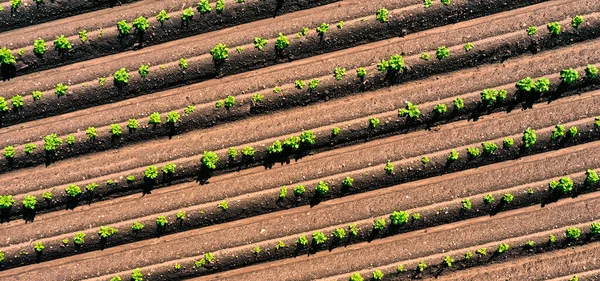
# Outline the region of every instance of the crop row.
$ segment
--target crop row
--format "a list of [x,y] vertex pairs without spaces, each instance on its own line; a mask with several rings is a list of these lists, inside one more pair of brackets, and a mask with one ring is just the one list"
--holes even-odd
[[[359,221],[355,226],[338,225],[317,231],[305,233],[233,248],[209,252],[216,262],[210,263],[206,262],[206,254],[165,262],[156,265],[139,268],[148,276],[148,280],[166,280],[170,278],[180,278],[203,275],[275,259],[295,257],[298,263],[303,263],[307,260],[295,256],[302,254],[311,254],[318,250],[330,249],[344,245],[349,241],[359,237],[367,241],[387,235],[388,237],[375,242],[373,247],[379,248],[388,241],[395,244],[408,242],[402,240],[419,238],[413,236],[403,237],[403,235],[393,236],[404,228],[419,224],[425,217],[421,217],[416,221],[409,215],[406,223],[402,223],[404,218],[403,213],[399,211],[390,215],[393,219],[385,218],[386,224],[383,229],[377,229],[382,225],[371,220]],[[573,221],[567,219],[558,223],[561,230],[549,230],[548,225],[534,234],[517,234],[523,231],[510,235],[500,233],[488,237],[489,242],[481,245],[479,240],[456,244],[467,244],[462,247],[444,239],[440,242],[450,243],[462,253],[452,253],[450,257],[463,259],[466,255],[476,260],[487,261],[488,255],[497,259],[507,255],[511,257],[519,256],[523,249],[534,251],[550,250],[567,246],[586,243],[597,239],[597,223],[579,223],[587,220],[579,217]],[[410,259],[414,259],[417,252],[419,257],[440,254],[439,249],[435,251],[428,246],[425,251],[411,252]],[[480,220],[476,225],[481,224],[506,223],[506,217],[508,213],[497,218],[493,217],[486,220]],[[416,264],[400,262],[395,264],[393,269],[397,270],[399,264],[403,265],[403,269],[411,270],[417,268]],[[560,209],[573,211],[572,207],[568,207],[562,204],[547,208],[556,211]],[[427,260],[426,264],[437,265],[445,262],[446,253],[441,259],[435,261]],[[463,213],[461,208],[448,210],[449,215],[458,216]],[[444,233],[434,230],[431,235],[436,236]],[[172,270],[176,263],[180,265],[179,270]],[[341,239],[337,237],[342,236],[342,231],[337,229],[343,229],[345,236]],[[336,250],[324,255],[336,255]],[[370,260],[375,264],[381,264],[379,260]],[[344,252],[353,247],[339,250]],[[428,217],[430,221],[438,218]],[[427,267],[422,265],[422,272]],[[394,220],[399,224],[393,225]],[[553,243],[546,243],[551,239]],[[459,228],[464,228],[465,223]],[[437,210],[431,210],[434,214]],[[338,270],[332,270],[329,274]]]
[[[19,114],[6,114],[3,119],[3,124],[7,125],[28,120],[34,117],[41,117],[62,112],[68,109],[72,110],[85,104],[89,106],[106,102],[105,99],[100,100],[83,93],[95,92],[98,98],[107,95],[113,100],[121,99],[141,93],[179,84],[183,81],[192,81],[205,79],[201,77],[213,77],[215,72],[210,55],[185,59],[184,63],[174,62],[163,65],[143,67],[142,73],[150,72],[143,79],[138,72],[118,70],[113,77],[101,78],[96,81],[89,81],[80,85],[72,86],[61,83],[53,90],[41,92],[44,100],[50,95],[69,95],[69,100],[56,96],[45,102],[41,100],[35,101],[33,95],[22,96],[25,104],[34,107],[29,110],[20,110]],[[246,69],[261,66],[265,63],[271,64],[281,59],[275,50],[261,50],[248,51],[248,46],[252,49],[253,45],[245,46],[242,54],[234,54],[222,45],[212,51],[218,61],[225,59],[232,61],[221,66],[220,73],[236,73],[242,68]],[[307,55],[311,53],[323,51],[324,47],[330,49],[339,47],[319,44],[318,35],[310,41],[315,41],[315,45],[291,41],[287,49],[291,49],[287,53],[295,57]],[[347,43],[345,34],[355,33],[360,30],[359,26],[362,21],[354,21],[342,30],[338,30],[335,34],[345,40],[335,40],[340,48]],[[577,33],[578,40],[582,40],[585,36],[585,30]],[[243,58],[256,57],[251,64]],[[58,108],[53,104],[59,101],[63,108]],[[181,72],[182,64],[186,69],[185,74]],[[42,116],[37,108],[44,108]],[[129,86],[123,87],[125,80]],[[118,97],[114,95],[115,91],[119,93]],[[264,62],[256,63],[257,59]],[[364,37],[364,33],[357,33]],[[35,96],[40,97],[37,91]],[[269,61],[263,61],[265,57]],[[115,83],[122,86],[117,87]]]

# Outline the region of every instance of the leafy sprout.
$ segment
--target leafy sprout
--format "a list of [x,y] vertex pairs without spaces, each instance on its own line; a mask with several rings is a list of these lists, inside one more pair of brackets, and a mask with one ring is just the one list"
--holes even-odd
[[86,131],[86,135],[87,135],[89,139],[93,141],[97,136],[97,130],[93,127],[88,127]]
[[362,79],[364,79],[366,77],[367,73],[366,69],[365,69],[361,67],[360,67],[356,69],[357,74],[357,78],[358,77]]
[[388,20],[389,12],[386,8],[382,8],[378,10],[376,14],[376,19],[382,23],[386,23]]
[[585,67],[586,77],[589,79],[593,79],[597,77],[598,75],[598,68],[593,65],[589,64],[588,64],[586,68]]
[[217,0],[215,5],[215,9],[218,13],[222,13],[223,12],[225,3],[224,0]]
[[115,228],[107,226],[100,226],[99,230],[98,231],[98,235],[99,235],[101,239],[105,239],[117,233],[118,232]]
[[329,187],[327,183],[323,181],[320,181],[317,185],[315,189],[319,195],[323,196],[329,192]]
[[26,195],[24,198],[22,203],[24,208],[32,210],[35,210],[35,207],[37,203],[37,200],[35,196],[30,195]]
[[151,66],[147,65],[141,65],[138,70],[138,74],[139,73],[141,77],[146,77],[149,73],[149,67]]
[[114,73],[113,78],[114,76],[114,81],[116,85],[126,85],[129,81],[130,76],[126,69],[127,68],[121,68]]
[[175,111],[174,111],[167,113],[166,122],[169,124],[173,125],[180,121],[181,119],[181,117],[179,113]]
[[264,47],[265,47],[268,42],[267,39],[266,39],[259,37],[255,37],[254,40],[254,45],[257,49],[262,51]]
[[213,56],[213,60],[218,61],[216,62],[223,61],[227,58],[228,58],[228,50],[226,45],[222,43],[218,43],[212,50],[211,48],[211,55]]
[[166,20],[170,19],[170,17],[165,10],[162,10],[157,14],[156,19],[161,25],[162,26]]
[[132,22],[132,24],[133,26],[139,34],[145,33],[146,31],[149,27],[149,23],[147,19],[145,17],[141,16],[137,18]]
[[156,222],[157,226],[163,228],[161,227],[165,227],[168,223],[168,221],[165,216],[158,216],[156,220]]
[[582,24],[584,21],[584,20],[583,16],[579,15],[578,15],[574,17],[573,17],[572,21],[572,25],[574,28],[578,28],[578,26]]
[[535,84],[531,77],[527,77],[518,81],[515,86],[519,91],[528,92],[535,88]]
[[526,148],[528,148],[532,146],[536,143],[537,139],[536,131],[530,128],[527,128],[524,132],[523,136],[522,138]]
[[502,253],[506,252],[509,248],[510,247],[509,244],[505,243],[500,243],[498,247],[497,252],[501,254]]
[[566,229],[566,234],[567,238],[573,240],[578,239],[581,235],[581,231],[579,228],[575,227],[570,227]]
[[389,217],[391,221],[392,225],[403,225],[409,222],[409,213],[405,211],[394,211]]
[[537,27],[533,26],[531,26],[527,28],[526,31],[529,36],[532,36],[537,33]]
[[130,34],[130,30],[133,28],[132,25],[128,24],[126,20],[122,20],[118,22],[117,23],[117,27],[118,31],[121,36]]
[[72,198],[74,198],[80,195],[82,192],[80,187],[76,185],[72,184],[69,184],[65,189],[66,194]]
[[27,143],[29,144],[25,144],[24,148],[24,152],[28,155],[32,153],[33,153],[33,152],[37,147],[36,145],[32,143]]
[[144,177],[148,179],[153,180],[157,178],[158,176],[158,168],[155,166],[151,166],[147,167],[144,173]]
[[42,39],[40,38],[34,41],[34,46],[33,51],[35,55],[40,56],[44,55],[47,49],[47,47],[45,41]]
[[436,51],[436,56],[438,60],[441,60],[450,56],[450,50],[445,46],[440,46]]
[[54,133],[44,137],[44,141],[45,141],[44,147],[45,151],[50,152],[54,152],[62,143],[62,139],[61,139],[57,136],[58,135]]
[[452,150],[449,155],[447,159],[449,162],[453,162],[457,160],[458,160],[459,156],[459,154],[456,150]]
[[492,204],[495,199],[494,198],[492,194],[486,194],[483,198],[483,200],[484,204],[488,205]]
[[64,35],[60,35],[54,42],[54,46],[56,50],[57,50],[61,53],[64,53],[71,49],[72,49],[72,45]]
[[566,134],[566,130],[564,126],[559,124],[557,125],[556,125],[551,136],[551,139],[554,140],[559,139],[557,138],[564,137]]
[[510,138],[504,138],[503,141],[503,146],[506,150],[507,149],[513,146],[514,144],[514,139],[509,137]]
[[411,102],[407,102],[407,104],[406,108],[398,110],[398,115],[402,117],[405,116],[407,116],[412,119],[415,119],[419,117],[421,113],[417,105],[412,104]]
[[319,84],[320,81],[317,79],[311,79],[309,82],[309,90],[313,90],[317,88]]
[[369,126],[372,128],[377,128],[380,124],[381,122],[379,118],[373,117],[371,118],[369,118]]
[[334,78],[338,81],[340,81],[346,74],[346,69],[344,68],[336,67],[334,71]]
[[175,173],[176,169],[176,164],[172,163],[169,163],[162,167],[161,171],[167,175],[173,175]]
[[586,178],[585,183],[589,185],[592,185],[598,183],[600,180],[600,179],[597,172],[596,171],[591,169],[587,169],[585,175],[586,173]]
[[218,163],[219,159],[218,155],[214,152],[210,151],[204,151],[201,161],[204,167],[205,167],[212,170],[216,169],[216,164]]
[[66,95],[66,91],[68,90],[68,86],[67,86],[62,83],[58,83],[55,87],[55,94],[60,97]]
[[430,60],[430,56],[429,53],[425,52],[423,52],[420,57],[422,59],[427,61]]
[[135,119],[130,119],[129,118],[127,127],[132,130],[134,130],[138,128],[139,124],[137,120]]
[[42,98],[43,94],[41,91],[37,91],[37,90],[32,92],[32,96],[34,101],[36,100],[40,100]]
[[211,12],[212,10],[212,6],[211,8],[210,4],[208,0],[200,0],[200,2],[198,2],[197,10],[202,14],[206,14]]
[[385,166],[384,169],[386,173],[386,174],[391,175],[394,173],[394,166],[392,162],[388,161]]
[[305,187],[302,185],[298,185],[293,188],[294,195],[295,194],[297,196],[302,196],[305,192]]
[[571,68],[567,69],[565,69],[561,70],[560,75],[562,82],[566,83],[567,85],[571,84],[577,80],[578,78],[578,73],[575,69]]
[[329,24],[325,23],[323,23],[318,27],[316,29],[317,33],[321,36],[325,36],[323,35],[328,31],[329,27]]
[[183,23],[189,23],[193,17],[194,16],[194,12],[192,8],[190,7],[189,7],[182,12],[181,17]]
[[554,35],[559,35],[561,32],[561,27],[559,23],[557,22],[552,22],[547,24],[547,27],[550,33]]
[[295,86],[296,88],[301,90],[302,89],[305,87],[305,81],[303,80],[296,80],[295,82]]
[[287,37],[285,36],[281,33],[279,33],[279,35],[277,39],[276,40],[275,46],[276,50],[281,51],[288,47],[290,43]]

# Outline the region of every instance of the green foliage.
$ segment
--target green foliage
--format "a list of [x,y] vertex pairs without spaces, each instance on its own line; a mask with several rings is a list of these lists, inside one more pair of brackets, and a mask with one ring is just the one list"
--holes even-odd
[[394,166],[392,162],[388,161],[385,166],[384,169],[386,173],[386,174],[391,175],[394,173]]
[[7,47],[2,47],[4,48],[0,49],[0,65],[13,65],[16,63],[16,59],[15,58],[12,54],[11,50],[6,48]]
[[0,209],[6,209],[12,207],[15,201],[11,195],[3,195],[5,196],[0,196]]
[[186,212],[184,211],[179,211],[176,215],[176,219],[179,220],[185,220],[186,216]]
[[0,97],[0,112],[7,112],[9,110],[8,105],[4,97]]
[[68,90],[68,86],[67,86],[62,83],[58,83],[55,87],[55,94],[60,97],[66,95],[66,91]]
[[117,23],[117,27],[120,35],[126,35],[130,34],[130,30],[133,28],[132,25],[128,24],[126,20],[122,20],[118,22]]
[[589,79],[593,79],[597,77],[598,75],[598,68],[593,65],[589,64],[588,64],[586,68],[585,67],[586,77]]
[[456,150],[452,150],[449,155],[447,159],[449,162],[453,162],[457,160],[458,160],[459,156],[459,154]]
[[89,136],[87,137],[93,141],[97,136],[97,130],[93,127],[88,127],[86,131],[86,135]]
[[254,40],[254,45],[257,49],[262,51],[264,47],[265,47],[268,42],[267,39],[262,38],[258,37],[255,37]]
[[224,61],[227,57],[228,59],[228,49],[226,45],[222,43],[218,43],[212,50],[211,48],[211,54],[213,58],[214,61]]
[[34,248],[36,252],[41,253],[45,248],[43,244],[44,243],[40,241],[35,243]]
[[375,128],[378,127],[381,122],[379,118],[373,117],[371,118],[369,118],[369,125],[371,128]]
[[561,70],[560,74],[562,81],[568,85],[573,83],[574,82],[578,79],[578,73],[575,69],[571,68],[567,69],[565,69]]
[[586,179],[585,183],[589,185],[592,185],[598,183],[600,180],[600,179],[597,172],[596,171],[591,169],[587,169],[585,175],[586,173]]
[[168,223],[168,221],[165,216],[158,216],[156,220],[156,223],[159,228],[165,227]]
[[526,31],[529,36],[532,36],[537,33],[537,27],[533,26],[531,26],[527,28]]
[[342,181],[342,186],[346,188],[351,188],[353,185],[354,179],[348,176]]
[[462,98],[458,97],[453,101],[453,105],[454,105],[456,111],[458,111],[462,110],[465,106],[464,100]]
[[430,164],[430,160],[427,156],[423,156],[421,159],[421,163],[424,165],[422,166],[426,166],[429,162]]
[[200,2],[198,2],[197,10],[202,14],[206,14],[211,12],[212,10],[212,6],[211,8],[210,4],[208,0],[200,0]]
[[90,192],[94,192],[98,186],[99,185],[93,182],[89,184],[88,184],[85,186],[86,190]]
[[452,1],[448,0],[441,0],[442,4],[446,5],[446,6],[450,5],[450,2]]
[[134,222],[132,225],[132,229],[134,232],[138,232],[142,230],[144,228],[144,224],[143,224],[139,222]]
[[572,21],[572,25],[574,28],[578,28],[578,26],[584,22],[584,20],[583,16],[579,15],[578,15],[574,17],[573,17]]
[[305,235],[303,235],[298,238],[296,242],[298,245],[305,246],[308,244],[308,240]]
[[323,196],[329,192],[329,187],[327,183],[323,181],[320,181],[317,185],[315,189],[319,195]]
[[131,276],[132,281],[143,281],[143,274],[142,274],[140,269],[138,268],[137,268],[133,270]]
[[65,189],[66,194],[72,198],[74,198],[80,195],[82,192],[79,186],[73,184],[69,184]]
[[348,228],[349,230],[349,234],[353,236],[357,236],[360,230],[357,226],[356,224],[350,224]]
[[127,128],[128,126],[128,128],[133,130],[138,128],[139,124],[137,120],[135,119],[129,119],[128,122]]
[[176,164],[173,163],[169,163],[162,167],[162,172],[168,175],[173,175],[175,173],[176,169]]
[[376,270],[372,272],[373,280],[382,280],[384,275],[383,272],[379,270]]
[[51,192],[45,191],[47,192],[43,192],[42,198],[46,200],[52,200],[53,196],[52,192]]
[[418,272],[422,272],[428,267],[426,263],[424,261],[420,261],[418,265],[417,266],[417,270]]
[[24,208],[32,210],[35,210],[35,205],[37,204],[37,200],[35,196],[30,195],[26,195],[23,200],[22,205],[23,203]]
[[440,115],[441,115],[447,112],[447,106],[444,104],[438,104],[434,107],[433,111],[435,114]]
[[541,78],[537,80],[534,85],[533,88],[536,92],[541,93],[548,92],[550,89],[550,80],[546,78]]
[[124,85],[128,83],[130,76],[126,69],[125,68],[121,68],[114,73],[113,78],[114,76],[114,81],[116,85]]
[[452,257],[447,255],[446,257],[445,255],[444,261],[444,265],[449,268],[453,265],[455,261]]
[[389,13],[388,9],[382,8],[378,10],[376,14],[376,19],[382,23],[386,23],[388,19]]
[[188,105],[184,110],[184,112],[187,116],[188,115],[194,112],[195,110],[195,106],[193,105]]
[[267,153],[270,154],[275,154],[282,153],[283,151],[283,147],[281,141],[277,140],[271,145],[272,146],[267,147]]
[[224,105],[226,108],[230,108],[234,106],[235,104],[235,97],[233,96],[228,96],[224,101]]
[[309,82],[309,90],[313,90],[318,87],[320,81],[317,79],[311,79]]
[[421,219],[421,217],[420,213],[416,213],[412,215],[413,219],[413,220],[417,221]]
[[190,7],[189,7],[182,12],[181,17],[182,21],[185,23],[190,22],[194,15],[195,15],[193,9]]
[[15,155],[15,153],[14,146],[8,146],[4,148],[4,150],[3,155],[8,159],[13,159]]
[[423,4],[425,8],[429,8],[433,5],[433,1],[431,0],[424,0]]
[[41,91],[33,91],[32,94],[33,100],[40,100],[43,94]]
[[423,52],[420,57],[422,59],[428,61],[430,60],[430,56],[428,52]]
[[275,46],[276,50],[281,51],[288,47],[290,43],[287,37],[285,36],[281,33],[279,33],[279,35],[277,39],[276,40]]
[[483,198],[483,200],[484,204],[488,205],[492,204],[495,199],[494,198],[492,194],[486,194]]
[[79,246],[84,244],[84,239],[86,235],[86,234],[82,232],[77,232],[73,238],[73,242],[77,245],[79,245]]
[[534,242],[530,240],[526,242],[525,245],[527,248],[533,248],[535,244],[534,243]]
[[115,228],[107,226],[100,226],[99,230],[98,231],[98,235],[99,235],[101,239],[105,239],[117,233],[118,232]]
[[441,60],[450,56],[450,50],[445,46],[440,46],[436,51],[436,56],[438,60]]
[[187,60],[184,58],[180,58],[179,62],[179,66],[181,70],[183,70],[187,69],[188,65]]
[[144,173],[144,177],[148,179],[153,180],[157,178],[158,176],[158,168],[155,166],[151,166],[147,167]]
[[486,256],[487,254],[487,248],[481,248],[476,251],[479,255],[483,256]]
[[218,13],[222,13],[224,9],[224,2],[225,4],[224,0],[217,0],[215,5],[215,9]]
[[528,148],[532,146],[536,143],[537,139],[536,131],[530,128],[527,128],[524,132],[522,139],[524,143],[526,148]]
[[284,186],[280,189],[279,196],[280,199],[285,199],[287,195],[287,188],[288,187]]
[[135,177],[136,176],[130,175],[126,177],[126,181],[129,183],[133,182],[134,180],[135,182]]
[[155,125],[160,124],[162,121],[160,114],[157,112],[153,112],[149,117],[149,119],[148,124]]
[[88,37],[87,30],[83,30],[79,32],[78,33],[79,37],[82,42],[82,43],[86,43],[88,39]]
[[336,67],[334,71],[334,78],[338,81],[340,81],[346,74],[346,68],[344,68]]
[[574,186],[574,184],[571,178],[569,177],[563,177],[558,180],[558,181],[554,180],[550,181],[548,185],[549,185],[549,189],[552,191],[557,191],[562,193],[566,193],[571,192]]
[[350,278],[350,281],[364,281],[364,278],[359,274],[361,273],[356,272],[352,274]]
[[262,101],[264,97],[262,94],[258,93],[252,96],[252,100],[254,104],[256,104]]
[[380,231],[384,229],[386,225],[386,223],[385,219],[377,219],[379,220],[374,220],[373,225],[373,229],[376,231]]
[[391,221],[392,225],[403,225],[407,223],[408,223],[409,217],[409,213],[405,211],[394,211],[389,217]]
[[499,244],[497,251],[500,254],[506,252],[509,248],[509,244],[505,243],[500,243],[502,244]]
[[365,78],[367,74],[367,70],[365,68],[361,67],[360,67],[356,69],[357,74],[357,78],[358,77],[362,79],[364,79]]
[[590,230],[591,234],[596,235],[600,234],[600,223],[596,222],[593,222],[590,227]]
[[487,154],[493,154],[498,148],[498,147],[495,143],[491,142],[484,142],[483,144],[482,142],[483,151]]
[[244,157],[254,157],[255,153],[255,149],[249,146],[245,146],[242,150],[241,152]]
[[480,156],[480,150],[478,148],[474,147],[468,147],[467,150],[468,154],[471,158],[475,158],[479,156]]
[[144,33],[149,27],[149,23],[147,19],[145,17],[141,16],[134,20],[132,24],[135,29],[136,29],[138,33]]
[[291,136],[283,142],[283,146],[290,149],[298,149],[300,145],[301,140],[300,137],[295,136]]
[[216,102],[215,107],[218,108],[222,108],[224,104],[224,101],[222,100],[220,100]]
[[503,146],[506,150],[507,149],[513,146],[514,144],[514,139],[512,138],[506,138],[504,139],[503,140]]
[[566,235],[568,239],[576,240],[577,239],[581,236],[581,230],[578,228],[574,227],[570,227],[566,229]]
[[179,113],[175,111],[174,111],[167,113],[166,122],[169,124],[173,125],[181,120],[181,117]]
[[156,17],[157,21],[161,23],[161,26],[166,20],[170,19],[170,17],[165,10],[161,10],[157,15]]
[[313,242],[317,244],[315,245],[320,245],[326,242],[327,238],[325,234],[323,232],[319,231],[316,231],[312,233],[313,238]]
[[465,51],[467,52],[473,49],[474,45],[470,42],[469,42],[465,44],[464,47]]
[[301,135],[300,136],[301,143],[304,145],[312,145],[316,143],[316,138],[315,133],[311,130],[307,130],[309,131],[302,131]]
[[305,192],[305,187],[302,185],[298,185],[293,188],[293,191],[296,196],[300,196],[304,194]]
[[508,193],[506,195],[505,193],[503,197],[502,198],[502,202],[506,204],[507,204],[511,203],[514,199],[514,196],[512,194]]
[[47,47],[45,41],[42,39],[40,38],[34,41],[34,46],[33,50],[34,54],[40,56],[44,55],[47,49]]
[[110,127],[110,133],[114,136],[118,137],[122,135],[122,129],[120,125],[118,124],[111,124]]
[[534,90],[535,86],[534,82],[531,77],[527,77],[518,81],[515,86],[519,91],[530,92],[533,88]]
[[24,151],[27,155],[31,154],[37,147],[35,144],[29,143],[27,144],[25,144]]
[[547,27],[549,31],[552,35],[559,35],[561,32],[561,27],[559,23],[557,22],[552,22],[547,24]]
[[466,259],[464,260],[469,260],[473,257],[473,253],[471,251],[467,251],[469,252],[466,252],[464,258]]
[[481,93],[481,95],[482,103],[489,106],[493,105],[496,101],[498,96],[498,91],[494,89],[484,89]]
[[139,73],[141,77],[146,77],[149,73],[149,65],[141,65],[138,70],[138,74]]
[[210,151],[204,151],[201,161],[204,167],[208,168],[209,169],[216,169],[216,164],[218,163],[219,159],[218,155],[214,152]]
[[556,125],[551,136],[552,141],[553,140],[557,139],[566,135],[566,131],[564,126],[559,124],[557,125]]
[[388,62],[384,59],[382,59],[380,63],[377,64],[377,67],[380,72],[391,71],[396,72],[400,72],[404,71],[405,67],[405,63],[403,57],[400,55],[395,54],[397,55],[392,55]]
[[323,23],[318,27],[316,29],[317,33],[321,36],[325,36],[323,35],[328,31],[329,27],[329,24],[325,23]]
[[61,139],[57,136],[58,135],[54,133],[44,137],[44,141],[45,141],[44,147],[45,151],[50,152],[54,152],[62,143],[62,139]]
[[232,160],[236,160],[234,159],[236,158],[238,153],[237,149],[233,148],[235,147],[230,147],[228,150],[228,154],[230,159]]
[[64,35],[61,35],[54,41],[54,45],[55,49],[62,53],[66,52],[71,49],[72,49],[72,45]]
[[336,239],[340,240],[344,240],[342,239],[346,238],[347,234],[345,230],[346,229],[340,228],[336,228],[333,232],[332,230],[332,234]]
[[472,204],[470,199],[468,198],[466,199],[465,199],[461,201],[462,205],[462,208],[465,210],[471,210],[472,208]]
[[106,78],[104,77],[100,77],[98,80],[98,82],[100,86],[104,86],[106,81]]
[[305,86],[305,81],[303,80],[296,80],[295,83],[295,87],[300,90],[304,88]]
[[218,204],[217,207],[224,211],[227,211],[229,207],[227,202],[228,201],[224,200]]

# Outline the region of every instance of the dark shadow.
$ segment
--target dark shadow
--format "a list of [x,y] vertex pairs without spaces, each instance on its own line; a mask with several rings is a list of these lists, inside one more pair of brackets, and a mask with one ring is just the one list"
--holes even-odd
[[100,250],[104,250],[106,246],[107,240],[107,238],[100,237],[100,243],[99,241],[100,246]]
[[36,253],[36,263],[37,263],[41,262],[42,254],[42,252],[35,251]]
[[6,208],[1,208],[0,211],[0,223],[9,222],[10,220],[10,215],[12,207],[13,206]]
[[11,64],[12,65],[0,64],[0,68],[1,76],[2,80],[5,81],[10,79],[16,77],[16,66]]
[[36,210],[34,208],[33,210],[28,208],[23,208],[23,219],[27,222],[33,222],[35,218],[36,214]]
[[152,189],[153,190],[157,183],[155,179],[151,179],[146,177],[144,177],[144,182],[142,192],[143,195],[150,194],[151,194]]
[[278,15],[282,8],[284,3],[284,0],[277,0],[275,10],[274,9],[273,17],[276,17]]
[[208,183],[209,178],[212,176],[212,170],[209,169],[204,166],[202,166],[202,167],[198,173],[196,175],[196,181],[202,185]]
[[72,210],[78,206],[79,202],[80,201],[78,197],[67,196],[67,200],[66,209],[69,210],[69,209]]

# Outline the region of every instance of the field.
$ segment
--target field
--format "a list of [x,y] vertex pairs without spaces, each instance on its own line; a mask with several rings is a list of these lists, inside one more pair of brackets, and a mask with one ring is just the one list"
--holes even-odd
[[184,280],[570,280],[600,280],[600,75],[600,3],[594,0],[379,0],[193,0],[0,0],[0,151],[0,280],[118,280],[151,281]]

